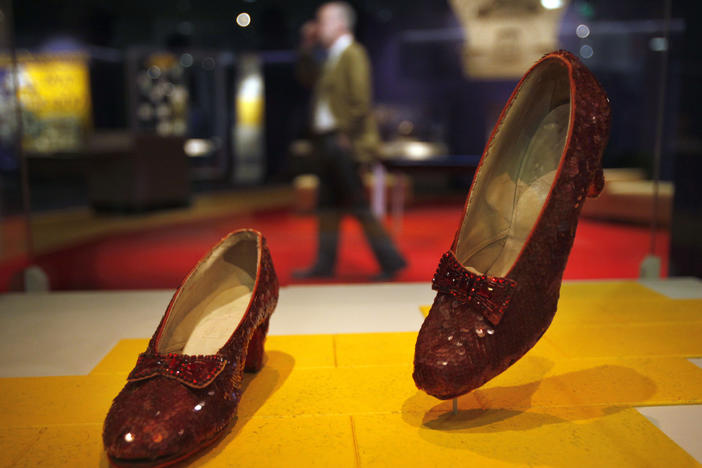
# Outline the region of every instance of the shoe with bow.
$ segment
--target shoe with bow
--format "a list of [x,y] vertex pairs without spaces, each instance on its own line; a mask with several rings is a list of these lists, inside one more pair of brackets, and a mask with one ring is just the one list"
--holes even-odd
[[278,284],[269,251],[261,234],[252,230],[240,230],[227,235],[198,263],[175,293],[156,331],[128,377],[128,382],[114,400],[104,423],[103,440],[110,463],[119,466],[165,466],[185,458],[216,440],[234,417],[240,400],[243,371],[256,372],[263,366],[264,345],[270,317],[277,303]]
[[596,196],[604,186],[601,157],[608,138],[610,118],[609,101],[596,79],[576,57],[563,50],[544,55],[520,81],[501,114],[487,144],[467,198],[462,220],[450,249],[441,259],[432,284],[437,293],[429,314],[421,327],[416,344],[413,376],[417,387],[440,399],[449,399],[471,391],[504,371],[533,347],[549,326],[556,311],[562,276],[574,238],[579,214],[586,196]]

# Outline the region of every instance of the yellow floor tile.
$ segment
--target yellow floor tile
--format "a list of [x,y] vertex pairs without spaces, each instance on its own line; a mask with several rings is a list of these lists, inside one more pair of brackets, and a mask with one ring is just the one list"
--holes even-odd
[[[513,366],[478,390],[464,397],[466,408],[493,407],[516,408],[615,404],[638,405],[679,404],[702,403],[702,370],[685,360],[660,358],[576,360],[555,363],[543,357],[527,355]],[[351,414],[393,412],[402,407],[407,411],[427,411],[437,405],[438,401],[421,393],[419,397],[411,377],[412,366],[384,366],[334,369],[295,369],[275,392],[260,391],[258,384],[265,385],[266,379],[254,380],[248,390],[253,399],[258,395],[269,394],[266,401],[251,408],[244,401],[240,410],[245,417],[253,414],[275,416],[310,414]]]
[[356,366],[368,366],[405,365],[412,363],[417,335],[416,331],[407,333],[377,333],[355,334],[343,334],[335,335],[337,364],[341,367]]
[[[294,363],[296,367],[334,367],[334,339],[332,335],[314,335],[280,336],[267,336],[265,347],[266,351],[270,351],[266,359],[274,359],[269,365],[275,365],[275,360],[281,357],[282,352],[294,357]],[[135,365],[138,355],[146,350],[148,339],[123,339],[101,360],[91,372],[91,374],[114,374],[127,375]]]
[[[259,384],[265,384],[265,380],[254,379],[246,391],[253,400],[247,400],[246,392],[238,413],[244,418],[252,415],[265,416],[329,415],[389,412],[396,412],[407,405],[408,400],[418,393],[411,376],[412,366],[385,366],[383,367],[372,367],[325,369],[294,369],[287,378],[275,392],[268,392],[268,398],[261,404],[256,396],[259,394]],[[438,401],[422,392],[419,397],[413,398],[409,409],[413,411],[422,411],[436,406]],[[473,395],[466,395],[466,404],[475,407],[479,406]]]
[[554,378],[564,393],[564,401],[570,401],[575,405],[621,405],[634,406],[684,404],[702,404],[702,369],[684,359],[674,358],[600,359],[568,361],[557,363],[544,380]]
[[[440,401],[416,389],[411,375],[416,333],[381,333],[299,336],[272,336],[267,339],[265,366],[258,374],[246,374],[238,420],[217,444],[192,461],[193,466],[521,466],[698,466],[695,461],[630,406],[702,403],[702,370],[684,358],[702,355],[702,300],[670,300],[635,282],[564,283],[557,316],[547,333],[521,360],[481,388],[457,399],[458,413],[452,413],[452,401]],[[108,466],[101,444],[102,423],[111,403],[149,340],[121,340],[87,376],[0,379],[0,466]]]
[[[385,366],[387,367],[343,368],[324,368],[294,369],[275,392],[268,392],[269,396],[259,408],[251,408],[243,398],[240,408],[240,415],[245,418],[254,414],[262,416],[282,416],[352,414],[357,413],[398,411],[402,402],[407,396],[408,391],[414,392],[410,366]],[[258,385],[269,385],[265,379],[255,379],[245,391],[254,396],[260,393]]]
[[[270,399],[282,390],[289,391],[290,387],[289,379],[292,372],[302,372],[307,369],[296,369],[294,358],[289,354],[279,351],[267,351],[265,365],[257,374],[245,373],[242,387],[243,395],[237,411],[239,417],[248,418],[261,413],[263,408],[270,406]],[[280,411],[275,415],[287,415],[286,411]],[[310,370],[326,371],[326,368],[313,369]]]
[[700,320],[698,316],[702,315],[702,299],[688,299],[684,300],[679,300],[671,301],[675,304],[675,308],[678,313],[683,314],[691,313],[697,316],[697,320]]
[[[671,320],[662,320],[665,312],[640,305],[641,314],[635,319],[628,321],[622,316],[606,322],[603,315],[582,318],[585,314],[577,313],[570,317],[567,313],[557,313],[553,322],[543,337],[530,352],[535,352],[557,360],[576,358],[606,357],[668,356],[691,357],[702,357],[702,311],[697,313],[695,304],[683,304],[679,309],[670,308]],[[428,313],[428,308],[422,306],[422,313]]]
[[96,366],[91,372],[91,374],[114,374],[127,375],[135,365],[139,354],[145,351],[148,344],[149,339],[122,339],[112,349]]
[[[559,300],[556,313],[554,317],[554,322],[561,321],[571,323],[599,323],[606,316],[604,307],[600,304],[594,301],[581,298],[569,298],[561,296]],[[611,322],[610,319],[607,323]]]
[[[246,467],[328,466],[351,467],[357,465],[350,416],[320,417],[240,419],[214,444],[187,461],[189,466],[225,467],[229,466]],[[107,468],[109,464],[103,449],[101,434],[102,424],[65,425],[42,428],[35,437],[30,450],[17,451],[17,455],[13,459],[14,466],[25,467],[46,466],[69,467],[89,467],[98,466]]]
[[[659,322],[702,322],[702,300],[697,299],[675,300],[667,298],[651,291],[647,288],[636,283],[632,283],[633,293],[626,288],[625,284],[617,283],[609,286],[609,290],[620,288],[628,292],[620,296],[613,296],[603,293],[588,295],[587,293],[592,287],[591,283],[577,284],[563,284],[557,312],[554,318],[554,323],[601,324],[639,324]],[[425,318],[428,314],[430,305],[422,305],[419,310]]]
[[279,418],[263,418],[257,417],[247,420],[239,420],[232,430],[219,442],[192,463],[192,466],[225,467],[337,467],[356,467],[356,454],[350,416],[318,416],[313,417]]
[[7,467],[14,466],[23,455],[27,453],[38,440],[41,434],[46,429],[39,427],[2,427],[0,430],[0,466]]
[[[676,302],[634,281],[608,281],[606,282],[568,282],[562,283],[559,301],[559,314],[562,310],[566,313],[572,312],[584,317],[593,312],[597,314],[605,312],[607,305],[623,301],[643,301]],[[430,304],[420,306],[421,313],[425,316],[429,313]]]
[[0,401],[0,422],[3,427],[27,427],[64,424],[102,423],[113,399],[125,383],[124,377],[117,375],[44,377],[38,378],[8,378],[0,379],[0,393],[3,397]]
[[109,464],[103,450],[102,437],[101,439],[102,424],[86,424],[84,425],[69,425],[53,426],[42,428],[41,433],[31,449],[22,454],[13,466],[18,467],[35,467],[40,466],[63,467],[99,467],[108,468]]
[[277,351],[288,354],[294,358],[294,364],[296,368],[319,367],[334,367],[335,363],[334,346],[334,339],[332,335],[279,335],[267,337],[265,345],[266,351]]
[[426,467],[474,466],[478,467],[533,466],[569,467],[661,467],[665,466],[686,467],[698,466],[695,460],[633,409],[610,408],[605,411],[594,408],[561,408],[529,411],[491,410],[473,410],[441,415],[431,414],[423,416],[414,414],[366,415],[353,416],[361,466],[370,467],[420,466]]
[[546,358],[555,361],[564,359],[563,352],[547,337],[543,337],[525,354],[528,356],[536,356]]
[[[638,405],[702,403],[702,370],[683,359],[666,358],[575,360],[554,363],[543,357],[527,355],[508,370],[476,391],[461,398],[463,408],[516,408],[621,404]],[[296,369],[290,357],[286,366],[266,366],[256,375],[246,375],[244,393],[238,414],[244,418],[253,416],[282,417],[309,415],[342,415],[405,412],[447,411],[449,402],[441,402],[417,390],[411,377],[412,366],[382,366]],[[125,383],[123,376],[111,375],[96,375],[81,377],[59,377],[24,379],[1,379],[0,383],[4,398],[0,405],[4,427],[25,427],[64,424],[101,423],[113,399]],[[271,362],[285,363],[284,353],[272,352]]]
[[649,358],[572,360],[550,363],[527,356],[502,374],[474,392],[482,407],[513,409],[571,406],[635,406],[702,403],[702,370],[686,360],[677,358]]
[[583,298],[589,300],[600,302],[604,300],[635,299],[658,299],[666,297],[635,281],[585,281],[583,282],[564,282],[561,287],[560,294],[561,298]]
[[[337,365],[341,367],[352,367],[398,365],[409,365],[413,363],[417,333],[413,332],[406,333],[369,333],[361,334],[335,335],[336,343]],[[552,359],[558,359],[563,354],[549,339],[542,339],[529,351],[530,355],[546,356]]]
[[664,322],[702,322],[702,300],[688,300],[654,299],[650,298],[644,299],[633,298],[613,300],[598,304],[586,299],[574,299],[562,298],[559,303],[554,322],[605,325],[614,323],[621,324],[638,324]]
[[544,335],[569,358],[608,357],[669,356],[692,357],[702,356],[702,322],[688,323],[681,322],[669,323],[636,324],[582,325],[554,322]]

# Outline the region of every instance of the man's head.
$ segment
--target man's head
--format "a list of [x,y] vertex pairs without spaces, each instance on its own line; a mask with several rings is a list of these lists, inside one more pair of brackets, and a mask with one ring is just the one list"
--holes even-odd
[[331,46],[338,38],[344,34],[352,32],[355,24],[355,13],[351,6],[347,3],[342,1],[336,2],[324,3],[317,11],[317,18],[319,39],[322,45],[327,48]]

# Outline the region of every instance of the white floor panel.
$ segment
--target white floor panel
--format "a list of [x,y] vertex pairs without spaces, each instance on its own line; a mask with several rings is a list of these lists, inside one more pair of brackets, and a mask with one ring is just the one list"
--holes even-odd
[[672,299],[702,299],[702,280],[692,277],[677,277],[672,278],[645,280],[639,280],[640,283],[659,293],[664,295]]
[[[0,377],[14,377],[87,374],[121,338],[147,338],[152,335],[167,306],[174,291],[69,292],[38,294],[0,294],[0,352],[4,358],[0,366]],[[279,303],[271,320],[270,334],[303,334],[417,331],[423,320],[417,305],[431,303],[434,294],[427,283],[369,285],[327,285],[291,286],[281,288]]]
[[696,459],[700,463],[702,463],[702,405],[680,405],[678,406],[658,406],[637,408],[638,411],[669,437]]
[[431,290],[429,283],[391,283],[372,285],[325,285],[291,286],[281,289],[278,307],[271,321],[271,334],[317,334],[418,331],[423,320],[417,306],[432,303],[435,292]]
[[29,294],[0,294],[0,352],[4,357],[0,370],[0,377],[12,377],[87,374],[120,339],[149,336],[147,330],[154,330],[170,298],[170,292],[152,291],[120,291],[116,292],[77,292]]

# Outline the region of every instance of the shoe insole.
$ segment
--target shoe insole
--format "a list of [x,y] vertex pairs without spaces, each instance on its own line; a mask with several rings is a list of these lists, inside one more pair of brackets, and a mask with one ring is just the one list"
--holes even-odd
[[472,229],[481,229],[483,233],[483,240],[473,248],[473,252],[464,263],[472,269],[494,276],[505,276],[516,260],[536,221],[550,192],[560,160],[569,124],[570,105],[564,104],[553,109],[545,116],[536,129],[521,157],[509,162],[500,174],[493,177],[486,185],[483,201],[486,211],[480,210],[484,215],[495,219],[483,219],[475,220],[476,224]]
[[209,284],[208,292],[203,295],[181,323],[182,330],[177,330],[175,335],[181,337],[178,341],[183,344],[180,353],[191,355],[210,355],[216,353],[228,340],[241,321],[248,307],[251,298],[254,279],[247,271],[235,265],[221,262],[211,268],[212,275]]
[[217,247],[200,262],[176,295],[157,346],[159,353],[179,353],[191,355],[210,355],[216,353],[230,338],[240,323],[247,310],[255,284],[258,265],[258,255],[256,239],[231,239],[227,242],[223,243]]
[[209,310],[194,327],[182,351],[183,354],[192,355],[208,355],[215,354],[228,340],[240,322],[246,311],[250,301],[252,293],[248,287],[241,285],[218,291],[210,296]]
[[518,256],[527,239],[548,195],[557,170],[552,170],[522,189],[518,186],[515,191],[521,192],[515,204],[514,216],[501,251],[499,255],[488,270],[487,274],[495,276],[502,276],[507,273]]

